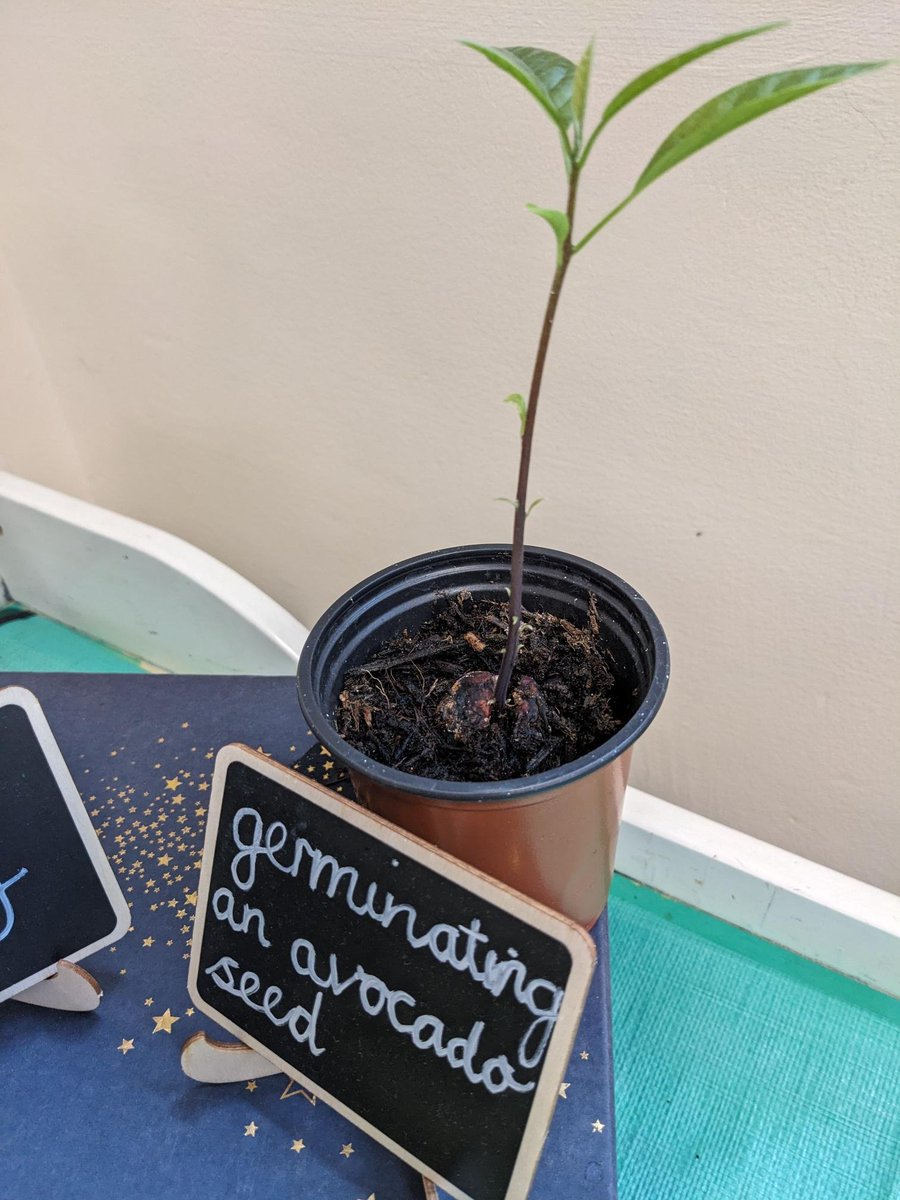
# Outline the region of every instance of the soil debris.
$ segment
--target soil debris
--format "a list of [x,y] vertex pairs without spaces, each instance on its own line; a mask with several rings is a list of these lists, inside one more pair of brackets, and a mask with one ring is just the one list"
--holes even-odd
[[494,688],[506,638],[507,604],[475,598],[468,592],[437,598],[433,615],[417,632],[404,631],[381,648],[376,658],[346,673],[336,717],[339,734],[369,757],[405,772],[443,780],[486,781],[521,777],[548,770],[579,757],[607,739],[621,724],[613,708],[614,680],[601,636],[601,620],[595,596],[591,598],[584,628],[547,612],[523,612],[520,646],[509,702],[503,714],[494,713]]

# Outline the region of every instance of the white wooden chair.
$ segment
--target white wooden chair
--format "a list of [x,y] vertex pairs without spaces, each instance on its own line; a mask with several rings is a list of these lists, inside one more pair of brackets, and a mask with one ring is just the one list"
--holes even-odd
[[14,600],[28,608],[74,628],[167,672],[206,674],[292,674],[307,631],[302,624],[253,584],[205,552],[159,529],[0,471],[0,602]]

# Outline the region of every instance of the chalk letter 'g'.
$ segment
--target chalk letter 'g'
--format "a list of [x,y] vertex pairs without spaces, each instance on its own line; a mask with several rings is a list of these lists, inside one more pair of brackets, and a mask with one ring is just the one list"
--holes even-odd
[[[256,859],[262,851],[261,843],[263,827],[262,817],[253,807],[243,807],[235,813],[232,825],[232,835],[238,850],[231,862],[231,874],[236,885],[243,891],[251,890],[255,881]],[[248,818],[250,823],[250,842],[242,834],[242,827],[246,825]],[[241,878],[240,864],[247,859],[245,878]]]

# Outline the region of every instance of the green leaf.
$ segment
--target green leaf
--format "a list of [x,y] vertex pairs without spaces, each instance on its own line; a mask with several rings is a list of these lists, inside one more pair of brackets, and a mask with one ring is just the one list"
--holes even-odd
[[765,76],[733,87],[700,107],[681,123],[662,143],[637,181],[632,195],[636,195],[659,177],[693,154],[733,130],[781,106],[841,81],[886,65],[888,61],[880,61],[790,70]]
[[504,398],[504,403],[514,404],[518,412],[520,420],[520,436],[524,435],[525,425],[527,417],[527,406],[523,396],[520,394],[511,394]]
[[532,94],[545,110],[564,135],[572,121],[572,93],[575,70],[575,64],[564,57],[553,52],[527,47],[496,48],[472,41],[464,40],[462,44],[475,50],[515,79]]
[[526,65],[545,88],[559,117],[560,128],[566,129],[572,123],[572,96],[574,83],[575,65],[571,60],[554,52],[528,47],[514,47],[506,49],[507,53]]
[[534,508],[539,504],[543,502],[543,497],[537,498],[529,504],[526,510],[526,518],[530,515]]
[[774,22],[727,35],[718,39],[700,44],[649,69],[638,76],[616,94],[604,111],[601,123],[605,125],[615,115],[644,92],[678,70],[699,58],[731,44],[759,34],[783,27],[788,22]]
[[892,59],[872,62],[793,70],[769,75],[734,87],[699,108],[677,127],[661,145],[629,194],[597,223],[572,248],[572,253],[577,254],[650,183],[694,153],[734,129],[780,106],[851,77],[891,64]]
[[591,39],[575,71],[573,82],[572,99],[571,103],[575,127],[580,139],[580,135],[583,127],[587,97],[592,71],[594,47],[594,40]]
[[569,233],[569,220],[566,213],[556,210],[543,208],[527,203],[526,208],[531,212],[543,218],[551,227],[555,235],[557,243],[557,266],[561,265],[564,246]]

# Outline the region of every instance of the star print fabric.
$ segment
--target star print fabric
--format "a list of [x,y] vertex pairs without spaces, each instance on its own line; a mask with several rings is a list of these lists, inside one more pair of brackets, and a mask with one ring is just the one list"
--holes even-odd
[[[3,1200],[43,1200],[52,1195],[74,1200],[155,1200],[177,1194],[204,1200],[226,1194],[261,1200],[277,1195],[309,1195],[324,1200],[424,1200],[422,1177],[295,1082],[280,1074],[234,1084],[201,1085],[185,1077],[179,1064],[183,1041],[202,1030],[214,1038],[233,1040],[193,1008],[185,985],[214,754],[226,742],[243,742],[348,795],[349,783],[301,722],[292,678],[0,674],[0,685],[18,683],[36,692],[132,910],[132,929],[119,943],[83,962],[105,991],[99,1010],[92,1014],[61,1013],[9,1001],[0,1007],[0,1062],[7,1099],[0,1136]],[[598,967],[531,1194],[532,1200],[615,1200],[614,1149],[608,994],[608,953],[605,919],[597,926]]]

